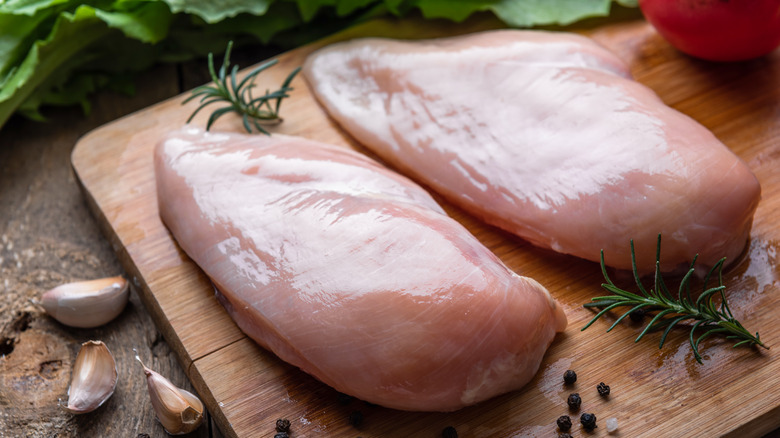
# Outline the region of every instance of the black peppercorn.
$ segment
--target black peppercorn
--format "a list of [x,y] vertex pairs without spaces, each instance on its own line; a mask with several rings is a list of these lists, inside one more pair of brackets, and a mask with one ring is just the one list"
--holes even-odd
[[569,431],[572,425],[571,418],[567,415],[563,415],[558,418],[557,423],[558,428],[562,431]]
[[607,397],[610,393],[610,387],[603,382],[601,382],[597,387],[598,393],[602,396]]
[[452,426],[446,426],[442,431],[442,438],[457,438],[458,436],[457,430]]
[[594,414],[590,413],[583,413],[580,418],[580,421],[583,427],[587,430],[591,430],[597,427],[596,422],[596,417]]
[[570,385],[576,382],[577,378],[577,376],[575,372],[571,370],[567,370],[564,374],[564,376],[563,376],[565,384]]
[[575,410],[579,409],[581,404],[581,399],[578,393],[573,393],[568,396],[567,403],[569,405],[570,409]]
[[289,434],[286,432],[279,432],[274,435],[274,438],[289,438]]
[[362,412],[358,411],[353,411],[349,416],[349,422],[353,427],[357,428],[361,426],[364,418]]
[[291,424],[291,422],[287,419],[278,419],[277,418],[275,427],[277,432],[289,432]]
[[568,433],[561,433],[558,438],[572,438],[572,435]]

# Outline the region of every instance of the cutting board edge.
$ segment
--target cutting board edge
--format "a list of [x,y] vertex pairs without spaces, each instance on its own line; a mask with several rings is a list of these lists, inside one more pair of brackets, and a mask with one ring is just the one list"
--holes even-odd
[[176,336],[172,334],[175,330],[168,320],[164,316],[163,311],[141,273],[139,268],[134,262],[127,249],[122,243],[121,239],[99,206],[97,201],[84,183],[79,173],[77,166],[72,161],[72,166],[76,176],[76,180],[84,196],[89,209],[95,217],[102,234],[106,237],[124,270],[129,276],[130,283],[146,309],[150,313],[155,324],[175,353],[178,361],[184,370],[188,369],[194,359],[189,354],[181,341]]
[[780,406],[777,406],[736,428],[732,431],[724,435],[724,438],[761,438],[772,432],[777,430],[777,420],[772,420],[780,417]]

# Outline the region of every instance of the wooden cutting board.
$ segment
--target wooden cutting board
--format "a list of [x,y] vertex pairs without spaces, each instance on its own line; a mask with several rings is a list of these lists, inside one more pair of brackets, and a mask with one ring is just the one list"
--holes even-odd
[[[241,333],[215,299],[209,280],[180,250],[158,217],[151,149],[166,132],[182,126],[195,105],[182,106],[182,95],[96,129],[81,139],[72,154],[73,165],[88,200],[144,302],[225,435],[245,437],[273,436],[276,418],[290,419],[294,437],[352,436],[373,437],[439,437],[446,426],[455,426],[460,437],[556,436],[556,418],[570,413],[565,401],[571,391],[581,394],[583,411],[597,414],[599,427],[592,433],[583,432],[574,413],[573,436],[606,437],[606,418],[617,417],[620,429],[609,436],[635,437],[720,436],[756,437],[780,426],[780,296],[780,270],[777,252],[780,234],[780,49],[764,59],[735,64],[715,64],[694,60],[675,51],[642,21],[610,25],[585,32],[627,61],[637,79],[655,90],[665,102],[703,123],[748,163],[760,180],[763,192],[747,253],[725,276],[732,310],[749,330],[758,331],[772,350],[733,349],[723,340],[709,339],[703,343],[704,365],[695,363],[684,329],[675,332],[660,351],[658,333],[633,343],[642,326],[627,321],[608,334],[609,317],[583,332],[579,330],[594,314],[580,305],[603,293],[599,265],[532,247],[516,237],[484,225],[439,199],[451,215],[463,223],[515,271],[542,281],[565,308],[571,326],[552,344],[535,379],[523,389],[453,413],[408,413],[343,399],[335,391],[261,349]],[[384,21],[365,24],[324,41],[283,54],[278,65],[260,76],[260,89],[275,86],[314,49],[333,41],[367,35],[415,38],[464,33],[496,26],[483,21],[456,26],[439,22]],[[332,122],[313,99],[302,77],[295,78],[293,95],[283,106],[284,123],[275,130],[350,147],[366,152]],[[213,129],[242,132],[238,117],[225,117]],[[580,378],[572,388],[563,386],[562,373],[573,368]],[[613,388],[608,400],[597,396],[596,385],[603,381]],[[364,420],[358,428],[350,424],[349,416],[359,410]],[[613,276],[620,285],[631,286],[630,277],[618,273]],[[203,126],[206,114],[193,122]]]

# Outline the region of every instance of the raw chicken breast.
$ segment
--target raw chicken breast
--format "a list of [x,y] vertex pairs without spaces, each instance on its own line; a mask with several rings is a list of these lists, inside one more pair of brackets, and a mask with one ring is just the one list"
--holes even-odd
[[635,240],[639,270],[654,270],[657,235],[663,234],[662,262],[668,271],[700,254],[699,261],[711,265],[724,256],[733,262],[745,247],[760,194],[760,184],[747,166],[703,126],[665,105],[651,90],[633,80],[626,65],[610,52],[586,37],[566,33],[504,30],[444,39],[411,42],[382,39],[364,39],[331,45],[309,56],[303,71],[320,103],[347,131],[384,160],[485,221],[514,233],[537,245],[595,261],[604,248],[607,265],[630,269],[629,239]]
[[456,221],[447,216],[423,188],[353,151],[294,137],[209,133],[191,127],[173,134],[156,148],[155,162],[160,215],[180,245],[214,282],[229,313],[245,333],[276,355],[340,391],[380,405],[404,410],[451,411],[521,387],[532,378],[556,333],[565,330],[566,316],[544,287],[532,279],[516,275]]

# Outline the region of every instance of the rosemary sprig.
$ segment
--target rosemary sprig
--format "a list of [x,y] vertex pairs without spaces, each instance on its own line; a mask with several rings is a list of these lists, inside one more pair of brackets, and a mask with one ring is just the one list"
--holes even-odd
[[[722,275],[722,270],[725,257],[715,264],[704,278],[703,292],[695,300],[691,295],[690,281],[694,272],[695,257],[679,286],[677,298],[673,297],[663,280],[660,271],[661,236],[659,234],[656,255],[656,265],[653,288],[646,289],[641,282],[637,270],[633,239],[630,244],[631,248],[632,270],[639,292],[635,293],[624,290],[616,286],[609,277],[606,270],[603,249],[601,253],[601,268],[605,281],[601,286],[614,295],[593,298],[591,302],[583,305],[587,308],[602,308],[581,330],[585,330],[606,313],[618,307],[629,307],[630,309],[619,317],[607,330],[608,333],[633,312],[642,311],[656,312],[651,320],[635,340],[636,343],[651,331],[664,329],[658,347],[662,348],[672,328],[683,321],[693,322],[688,336],[696,361],[702,363],[699,347],[701,341],[712,335],[723,334],[728,339],[735,340],[733,347],[757,345],[769,349],[760,339],[758,331],[753,335],[735,319],[729,307],[725,296]],[[719,285],[708,288],[707,283],[715,274]],[[715,295],[720,295],[721,302],[719,308],[714,301]],[[696,331],[702,333],[696,337]]]
[[213,111],[207,122],[206,130],[209,130],[212,125],[218,118],[227,113],[234,112],[242,116],[243,125],[247,132],[252,133],[252,125],[259,132],[270,135],[268,131],[262,127],[261,123],[282,123],[279,113],[282,100],[290,96],[288,92],[294,90],[289,85],[300,69],[299,67],[292,71],[278,90],[271,92],[267,89],[264,95],[257,97],[252,96],[252,90],[255,86],[254,81],[258,74],[276,64],[276,59],[263,63],[248,74],[238,83],[237,79],[238,65],[234,65],[231,70],[229,59],[233,42],[229,41],[219,73],[214,68],[213,54],[209,52],[208,59],[209,73],[215,85],[203,85],[192,90],[192,95],[181,104],[185,104],[194,99],[200,97],[200,105],[190,116],[187,121],[188,124],[200,110],[214,103],[225,103],[229,104]]

